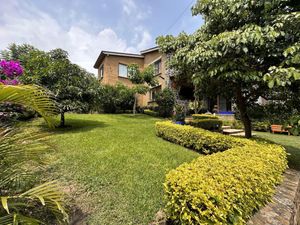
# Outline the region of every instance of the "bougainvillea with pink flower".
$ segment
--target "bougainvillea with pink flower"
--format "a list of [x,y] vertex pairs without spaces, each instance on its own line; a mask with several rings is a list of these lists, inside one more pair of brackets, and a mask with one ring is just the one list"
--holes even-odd
[[23,74],[23,69],[19,62],[11,60],[10,61],[2,60],[0,62],[0,83],[7,85],[16,85],[19,83],[18,78],[20,76]]

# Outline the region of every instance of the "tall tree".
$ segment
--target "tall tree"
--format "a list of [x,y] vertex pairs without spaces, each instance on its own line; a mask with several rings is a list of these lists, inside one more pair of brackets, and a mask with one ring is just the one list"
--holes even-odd
[[135,99],[133,109],[133,114],[136,114],[136,110],[138,94],[145,95],[149,89],[149,86],[153,86],[157,85],[157,82],[155,78],[153,66],[149,66],[147,67],[142,71],[137,64],[133,64],[129,65],[128,70],[129,79],[135,86],[132,88],[135,94],[134,93]]
[[163,37],[159,37],[157,41],[163,52],[173,52],[173,56],[169,65],[176,69],[181,69],[183,65],[193,68],[193,81],[196,86],[201,88],[204,80],[212,79],[227,87],[229,91],[234,93],[234,98],[241,116],[245,129],[246,137],[251,138],[251,121],[247,112],[247,108],[255,102],[259,96],[264,96],[270,91],[266,86],[273,87],[275,83],[281,85],[290,84],[296,79],[300,78],[299,74],[300,24],[300,6],[297,1],[289,0],[280,0],[276,1],[268,0],[260,0],[256,1],[250,0],[212,0],[202,1],[198,0],[192,9],[193,15],[202,15],[206,23],[196,32],[183,40],[181,35],[176,38],[171,36]]
[[60,106],[61,122],[61,126],[65,126],[65,119],[64,114],[69,111],[84,112],[88,112],[92,110],[96,103],[99,90],[99,83],[94,75],[86,71],[77,65],[70,62],[67,52],[61,49],[56,49],[46,52],[37,49],[29,45],[19,45],[11,44],[7,50],[1,52],[2,57],[21,61],[24,68],[24,74],[20,79],[23,84],[34,84],[42,86],[50,90],[56,98]]

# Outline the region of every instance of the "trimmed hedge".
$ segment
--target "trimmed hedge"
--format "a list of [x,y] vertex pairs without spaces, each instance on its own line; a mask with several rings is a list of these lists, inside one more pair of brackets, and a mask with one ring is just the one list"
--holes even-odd
[[162,122],[156,122],[156,132],[157,136],[161,137],[164,139],[197,151],[201,153],[208,154],[212,153],[226,150],[235,146],[242,146],[249,142],[249,140],[242,139],[240,138],[236,138],[218,133],[211,132],[200,128],[196,128],[188,125],[184,126],[175,124],[169,121]]
[[159,116],[158,112],[153,111],[148,109],[145,109],[144,112],[144,114],[152,116],[157,117]]
[[211,114],[194,114],[193,113],[192,118],[196,120],[197,119],[219,119],[219,117]]
[[282,181],[282,174],[287,167],[287,162],[285,149],[280,146],[263,142],[259,143],[251,140],[238,138],[224,135],[188,126],[177,125],[170,122],[156,122],[156,129],[157,135],[165,139],[205,153],[211,153],[219,151],[225,151],[203,157],[203,155],[190,163],[186,163],[171,171],[167,175],[165,184],[166,212],[168,217],[176,224],[219,224],[223,225],[232,224],[246,224],[247,219],[258,209],[271,199],[276,186]]
[[188,124],[194,127],[202,128],[203,129],[208,130],[217,131],[221,130],[222,126],[222,121],[218,119],[196,119],[189,121]]
[[268,122],[265,122],[255,121],[253,122],[252,123],[252,130],[257,131],[262,131],[266,132],[270,131],[270,126],[272,125]]
[[171,171],[167,175],[165,184],[166,210],[168,217],[176,224],[220,224],[224,225],[231,224],[246,224],[247,219],[249,219],[253,213],[271,199],[276,186],[282,181],[282,174],[287,167],[286,153],[283,147],[274,145],[251,143],[253,144],[241,147],[236,147],[226,151],[199,158],[190,163],[186,163]]

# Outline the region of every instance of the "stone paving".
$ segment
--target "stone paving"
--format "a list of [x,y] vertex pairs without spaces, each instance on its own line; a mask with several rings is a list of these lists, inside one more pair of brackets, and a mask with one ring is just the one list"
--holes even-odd
[[284,175],[284,180],[282,184],[277,187],[276,192],[273,198],[273,201],[268,204],[259,211],[248,221],[247,225],[300,225],[300,172],[293,170],[287,170]]
[[[300,225],[300,172],[293,170],[287,170],[284,175],[284,180],[282,184],[277,187],[275,195],[273,196],[273,200],[264,207],[257,212],[247,223],[247,225]],[[163,211],[159,211],[156,215],[155,220],[149,225],[166,225],[167,223]]]

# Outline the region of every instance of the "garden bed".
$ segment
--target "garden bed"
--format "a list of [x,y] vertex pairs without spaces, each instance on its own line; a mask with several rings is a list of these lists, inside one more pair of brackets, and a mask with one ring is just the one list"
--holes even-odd
[[227,136],[197,128],[176,125],[169,122],[156,122],[156,129],[157,135],[169,141],[194,149],[200,152],[209,153],[220,152],[204,157],[200,157],[192,162],[183,164],[176,169],[169,172],[166,179],[165,186],[165,196],[167,200],[166,210],[168,218],[176,223],[183,224],[245,224],[255,211],[267,203],[271,198],[274,193],[276,185],[280,184],[282,180],[282,174],[287,167],[286,153],[283,147],[276,145]]

